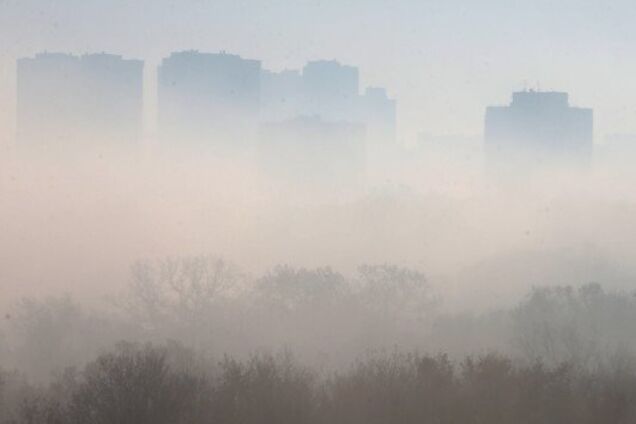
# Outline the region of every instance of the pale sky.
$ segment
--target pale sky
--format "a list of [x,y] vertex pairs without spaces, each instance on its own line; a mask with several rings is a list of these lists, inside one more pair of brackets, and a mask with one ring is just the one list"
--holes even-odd
[[512,92],[527,85],[570,92],[573,104],[595,108],[597,136],[612,133],[636,133],[636,6],[632,0],[390,0],[137,0],[0,0],[0,142],[10,142],[13,133],[15,59],[43,50],[79,53],[104,51],[147,60],[148,75],[153,75],[158,60],[172,51],[192,48],[207,51],[225,50],[249,58],[262,59],[264,67],[273,69],[296,68],[313,59],[337,59],[344,63],[359,66],[363,84],[385,86],[399,102],[400,136],[409,143],[419,131],[437,134],[478,134],[482,133],[484,109],[487,105],[507,103]]

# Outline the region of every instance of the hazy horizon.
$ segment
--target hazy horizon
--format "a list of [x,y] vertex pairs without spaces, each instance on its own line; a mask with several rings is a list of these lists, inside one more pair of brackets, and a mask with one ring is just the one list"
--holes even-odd
[[[0,2],[0,26],[5,45],[0,53],[0,126],[5,146],[13,140],[15,59],[43,51],[82,53],[106,51],[145,60],[146,94],[150,100],[154,91],[155,69],[161,59],[173,51],[193,49],[214,52],[223,50],[249,58],[262,60],[265,67],[275,70],[300,68],[308,60],[334,59],[360,68],[363,85],[386,86],[390,94],[398,100],[399,141],[413,145],[419,132],[438,134],[482,134],[485,106],[508,103],[511,91],[531,87],[570,92],[574,104],[596,109],[598,142],[607,134],[636,132],[630,117],[635,108],[628,89],[635,67],[631,46],[636,35],[630,20],[634,14],[628,1],[592,1],[530,2],[492,1],[478,3],[467,1],[386,2],[276,1],[187,1],[176,4],[169,2],[38,1],[29,0]],[[149,107],[145,115],[152,122],[153,111]]]

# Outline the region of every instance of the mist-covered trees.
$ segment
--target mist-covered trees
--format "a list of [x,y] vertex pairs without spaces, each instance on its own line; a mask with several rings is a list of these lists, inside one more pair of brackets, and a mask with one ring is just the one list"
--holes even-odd
[[1,340],[5,365],[28,371],[29,377],[39,380],[46,380],[54,370],[62,370],[68,367],[83,365],[86,360],[119,340],[135,337],[133,323],[120,320],[105,312],[97,312],[84,307],[67,295],[57,297],[50,297],[43,299],[23,299],[12,308],[3,321],[6,337]]
[[636,328],[632,323],[636,322],[636,297],[630,293],[607,292],[598,284],[588,284],[577,289],[570,287],[536,288],[512,311],[513,335],[512,341],[517,351],[529,360],[541,360],[551,364],[567,361],[582,366],[598,366],[609,360],[621,355],[628,356],[636,352]]
[[16,372],[10,373],[1,368],[0,369],[0,423],[8,423],[17,413],[18,406],[25,397],[27,388],[26,384],[22,378]]
[[75,387],[71,398],[66,408],[66,415],[69,423],[96,424],[118,423],[125,424],[154,424],[188,422],[184,420],[196,409],[196,398],[203,385],[198,377],[182,369],[178,371],[168,365],[166,353],[163,349],[147,347],[141,348],[131,345],[121,345],[117,351],[102,355],[86,366]]
[[370,309],[378,311],[385,320],[413,319],[420,320],[428,314],[433,314],[437,301],[423,273],[414,270],[386,264],[384,265],[364,265],[358,268],[360,293],[360,298]]
[[[260,276],[251,276],[217,258],[197,257],[136,264],[127,293],[111,309],[99,312],[82,306],[68,297],[20,301],[2,322],[3,343],[0,361],[0,424],[203,423],[249,424],[278,423],[310,424],[459,423],[636,423],[636,357],[634,353],[636,300],[630,293],[605,291],[599,286],[535,288],[518,305],[481,315],[451,314],[440,309],[440,300],[421,272],[389,265],[363,266],[350,276],[328,268],[307,269],[281,265]],[[282,350],[287,353],[276,355],[266,353]],[[127,339],[136,343],[115,343]]]
[[304,367],[289,355],[257,355],[245,360],[227,358],[207,370],[188,367],[174,358],[183,355],[182,348],[173,346],[123,345],[110,352],[102,354],[78,372],[61,375],[47,387],[35,388],[17,380],[1,380],[0,424],[39,424],[106,423],[110,424],[179,423],[197,424],[222,422],[228,424],[391,424],[443,423],[536,424],[550,423],[627,424],[636,421],[636,371],[618,374],[599,369],[592,371],[565,364],[553,368],[540,363],[524,364],[493,354],[455,361],[443,355],[435,356],[398,353],[365,357],[337,373],[321,373]]
[[119,306],[126,316],[137,324],[142,337],[152,340],[177,339],[200,349],[206,349],[214,345],[212,339],[222,340],[227,332],[233,331],[238,314],[233,308],[238,307],[238,299],[243,300],[246,282],[246,278],[237,268],[221,259],[207,256],[168,258],[163,260],[139,262],[133,265],[127,293],[120,299]]
[[320,401],[316,375],[311,371],[301,366],[288,354],[282,354],[277,356],[265,355],[254,356],[243,362],[226,357],[219,367],[220,373],[214,383],[210,414],[211,422],[238,423],[309,423],[316,422]]
[[128,291],[120,303],[122,311],[135,323],[146,340],[176,339],[196,348],[220,354],[231,352],[245,354],[255,350],[288,347],[303,356],[322,363],[355,355],[361,349],[374,349],[402,342],[414,347],[414,342],[427,331],[426,317],[431,317],[436,305],[433,292],[422,274],[413,270],[387,265],[360,267],[354,275],[347,276],[327,267],[314,269],[298,268],[286,265],[278,266],[261,276],[249,276],[225,261],[212,257],[175,258],[152,262],[140,262],[133,267]]
[[332,307],[349,297],[352,289],[345,277],[329,268],[319,268],[311,270],[286,266],[279,266],[256,281],[258,282],[255,288],[255,300],[263,307],[281,314],[310,309],[316,310]]
[[538,360],[553,367],[563,362],[590,369],[621,362],[623,367],[632,366],[630,358],[636,350],[636,297],[629,293],[603,290],[601,286],[535,288],[518,305],[482,314],[449,313],[422,272],[392,265],[365,265],[348,275],[327,267],[311,269],[280,265],[261,275],[249,275],[233,265],[215,257],[187,257],[137,263],[133,268],[127,291],[100,310],[89,308],[66,296],[42,299],[27,299],[17,303],[0,323],[0,363],[6,368],[28,372],[29,378],[41,382],[69,367],[80,367],[105,349],[122,340],[159,343],[171,340],[217,359],[228,353],[237,359],[246,359],[251,353],[288,349],[312,366],[339,369],[363,353],[390,351],[397,347],[408,350],[447,354],[454,359],[473,354],[484,354],[494,351],[531,363]]

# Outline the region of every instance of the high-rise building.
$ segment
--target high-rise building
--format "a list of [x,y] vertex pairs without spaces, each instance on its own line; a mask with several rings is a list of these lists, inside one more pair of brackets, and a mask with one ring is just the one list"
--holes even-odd
[[41,53],[32,58],[19,59],[17,65],[17,127],[19,144],[54,149],[65,146],[102,147],[128,145],[139,140],[142,127],[143,91],[143,62],[139,60],[127,60],[118,55],[102,54],[88,54],[80,56],[57,53]]
[[384,88],[368,87],[364,95],[360,97],[359,107],[360,121],[365,124],[367,131],[367,143],[371,145],[391,145],[395,142],[396,134],[396,101],[388,97],[386,90]]
[[343,65],[336,61],[312,61],[305,66],[303,72],[303,88],[304,102],[303,115],[310,116],[317,116],[326,121],[344,121],[351,122],[356,120],[359,92],[359,68]]
[[263,70],[262,75],[261,122],[280,122],[299,117],[316,117],[325,122],[345,122],[365,125],[369,145],[376,146],[393,142],[396,135],[396,101],[388,97],[386,89],[373,87],[367,88],[364,94],[359,94],[359,70],[355,67],[343,65],[336,61],[315,61],[307,63],[302,72],[288,70],[278,73]]
[[339,185],[351,187],[361,180],[366,171],[366,162],[376,157],[379,164],[392,149],[396,136],[396,101],[388,97],[385,88],[368,88],[362,96],[359,91],[359,70],[355,67],[343,65],[336,61],[314,61],[308,63],[302,71],[262,72],[262,105],[261,118],[263,123],[259,136],[260,159],[270,175],[286,176],[288,180],[326,184],[334,187]]
[[503,107],[489,107],[486,112],[485,129],[485,141],[487,159],[492,166],[514,168],[525,165],[535,168],[545,165],[558,165],[563,164],[584,165],[590,161],[593,145],[593,109],[570,107],[567,93],[553,92],[540,92],[534,90],[514,93],[511,105]]
[[186,51],[172,54],[163,60],[158,71],[158,124],[161,137],[173,145],[186,145],[193,142],[208,146],[231,146],[249,142],[256,132],[259,117],[261,81],[261,61],[243,59],[239,56],[222,53],[214,54],[195,51]]
[[302,113],[303,101],[303,77],[299,71],[287,70],[280,72],[272,72],[264,69],[261,74],[261,122],[279,122],[288,120],[297,117]]

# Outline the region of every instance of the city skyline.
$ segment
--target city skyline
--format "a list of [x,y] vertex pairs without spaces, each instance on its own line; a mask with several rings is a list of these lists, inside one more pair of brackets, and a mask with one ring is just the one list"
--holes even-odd
[[[335,64],[343,69],[350,69],[356,72],[357,95],[361,98],[370,97],[370,102],[376,102],[376,110],[378,100],[382,102],[393,102],[393,112],[396,123],[400,121],[400,115],[397,111],[395,99],[391,99],[387,88],[376,86],[362,86],[362,74],[357,66],[345,64],[336,59],[320,60],[310,60],[298,69],[285,68],[277,71],[264,67],[262,59],[245,59],[237,53],[223,51],[215,52],[203,52],[193,49],[172,52],[162,59],[156,67],[148,66],[143,66],[143,105],[142,134],[154,136],[159,132],[159,103],[157,94],[161,91],[160,73],[162,66],[166,61],[185,54],[194,54],[211,56],[224,55],[258,63],[260,67],[261,82],[271,81],[276,86],[275,80],[281,78],[290,79],[298,78],[302,80],[304,73],[313,66],[320,64]],[[147,63],[146,59],[127,57],[118,53],[103,52],[72,53],[48,51],[41,51],[27,57],[17,58],[15,64],[19,66],[19,62],[44,56],[64,56],[82,58],[87,57],[112,56],[123,60]],[[550,93],[561,90],[542,89],[538,81],[535,87],[524,80],[522,89],[512,89],[513,93],[528,92]],[[407,146],[416,143],[421,134],[432,134],[423,127],[405,142],[404,137],[399,138],[400,143]],[[461,135],[466,136],[484,135],[484,125],[479,131],[471,133],[453,132],[438,132],[433,134],[444,137]],[[628,132],[607,132],[602,134],[595,132],[595,143],[615,135],[632,134]],[[321,111],[317,113],[318,105],[307,111],[286,116],[291,119],[301,116],[321,115]],[[19,102],[16,94],[15,120],[16,126],[13,136],[15,142],[19,138],[17,125]],[[397,133],[397,123],[393,129],[385,128],[378,130]],[[261,87],[262,95],[267,93],[267,87]],[[497,105],[505,105],[506,101],[490,103]],[[16,72],[16,85],[19,78]],[[483,104],[483,108],[492,107]],[[353,121],[350,119],[342,119],[346,121]],[[267,118],[261,122],[268,122]],[[358,115],[357,120],[362,120]]]
[[359,68],[331,60],[310,61],[299,71],[288,70],[277,73],[263,68],[260,61],[225,52],[213,53],[189,50],[172,53],[163,59],[155,71],[158,78],[155,96],[142,95],[144,60],[125,59],[120,55],[97,53],[78,56],[66,53],[39,53],[34,56],[17,60],[18,77],[17,142],[21,144],[69,144],[85,130],[85,136],[90,136],[90,128],[95,128],[102,138],[127,139],[129,143],[137,144],[141,141],[144,113],[148,118],[148,110],[157,110],[156,127],[153,132],[161,145],[202,145],[227,144],[246,145],[256,140],[259,125],[276,122],[290,122],[301,117],[316,117],[328,123],[339,122],[364,125],[369,145],[394,145],[396,134],[396,100],[389,97],[384,87],[360,87]]
[[[190,50],[170,53],[157,68],[158,138],[177,138],[198,131],[207,138],[255,138],[258,125],[271,122],[291,122],[297,118],[314,116],[327,122],[344,122],[365,124],[368,142],[374,144],[395,141],[396,123],[396,100],[388,98],[386,89],[378,87],[360,88],[360,68],[342,64],[336,60],[309,61],[301,70],[287,70],[276,72],[263,68],[261,60],[244,58],[224,51],[213,53]],[[74,124],[85,126],[107,124],[100,133],[115,138],[141,139],[143,110],[154,107],[142,95],[144,61],[105,53],[93,53],[76,56],[72,54],[44,52],[16,61],[18,72],[17,139],[38,138],[34,130],[50,133],[55,138],[71,138],[80,136],[66,133]],[[582,140],[590,145],[582,150],[591,152],[594,136],[593,111],[569,107],[569,93],[526,88],[513,93],[511,106],[487,106],[483,133],[486,151],[500,151],[510,147],[510,139],[515,138],[553,149],[570,143],[573,148]],[[108,131],[121,125],[126,127],[126,134]],[[57,121],[54,128],[45,123],[52,120]],[[77,116],[63,116],[64,111]]]
[[[127,57],[143,57],[151,70],[168,52],[194,48],[204,51],[232,51],[244,57],[259,57],[267,69],[297,69],[305,62],[319,58],[337,58],[365,69],[363,85],[387,87],[391,95],[400,99],[400,141],[412,144],[418,132],[475,134],[481,131],[484,105],[504,104],[510,92],[540,81],[542,87],[575,93],[574,103],[594,105],[597,112],[597,131],[599,135],[618,133],[636,133],[633,117],[636,113],[628,88],[636,68],[632,48],[636,33],[632,24],[634,12],[629,2],[562,1],[508,2],[493,0],[477,3],[464,0],[418,2],[399,0],[386,9],[384,2],[278,1],[264,3],[250,0],[213,2],[186,0],[176,9],[168,0],[107,3],[101,0],[52,2],[27,0],[3,2],[0,6],[0,34],[7,43],[0,56],[0,123],[3,141],[13,134],[15,59],[41,51],[109,51],[122,53]],[[28,29],[15,23],[29,21]]]
[[[256,148],[262,167],[283,170],[285,163],[313,167],[325,176],[336,162],[341,162],[335,175],[362,174],[367,155],[380,160],[387,152],[400,150],[395,140],[397,99],[390,99],[385,88],[360,86],[360,68],[333,60],[311,61],[298,70],[273,71],[264,69],[260,60],[246,58],[224,51],[213,53],[189,50],[170,53],[157,68],[157,127],[153,144],[157,147],[197,147],[192,152],[207,150]],[[142,60],[102,53],[77,56],[59,53],[43,53],[18,60],[18,143],[37,144],[53,148],[81,140],[83,145],[117,145],[126,140],[130,146],[140,146],[143,109],[149,108],[153,99],[142,100]],[[570,105],[569,93],[526,89],[514,92],[509,106],[485,106],[482,147],[489,170],[493,170],[504,164],[515,173],[526,166],[542,168],[549,164],[591,164],[594,144],[594,111]]]

